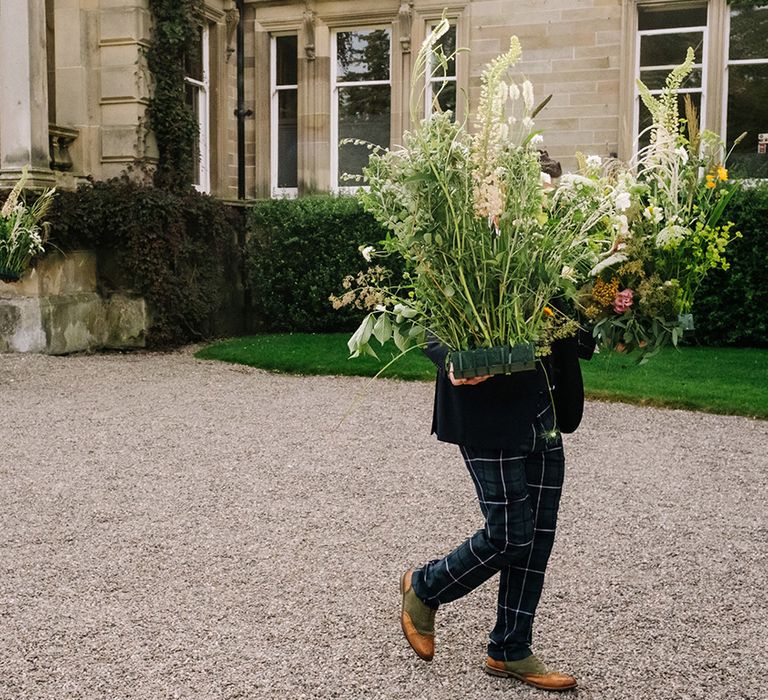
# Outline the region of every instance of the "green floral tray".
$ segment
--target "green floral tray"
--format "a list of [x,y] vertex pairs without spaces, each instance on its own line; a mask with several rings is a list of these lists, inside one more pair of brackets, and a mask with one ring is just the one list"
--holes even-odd
[[531,343],[512,346],[500,346],[462,351],[451,351],[448,355],[447,360],[448,366],[453,365],[454,378],[469,378],[477,376],[507,374],[524,371],[530,371],[535,369],[535,346]]

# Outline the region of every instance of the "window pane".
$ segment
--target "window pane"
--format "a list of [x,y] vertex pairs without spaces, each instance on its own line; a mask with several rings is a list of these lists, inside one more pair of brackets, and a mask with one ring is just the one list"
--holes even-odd
[[294,85],[298,84],[297,70],[297,36],[282,36],[276,38],[276,85]]
[[695,52],[695,63],[701,63],[702,55],[703,32],[685,32],[683,33],[646,36],[641,36],[641,45],[640,66],[679,65],[685,60],[688,47],[692,47]]
[[[663,88],[670,71],[666,69],[661,70],[641,70],[640,78],[647,87],[652,90]],[[701,88],[702,84],[702,69],[693,69],[690,74],[686,77],[681,86],[683,88]]]
[[277,187],[293,188],[297,187],[297,100],[298,94],[297,90],[283,90],[278,92],[278,109],[277,142],[278,155],[277,162]]
[[731,24],[729,58],[735,60],[760,58],[764,59],[768,58],[768,7],[739,7],[731,10]]
[[745,131],[749,134],[734,149],[729,160],[729,168],[733,175],[768,178],[768,154],[759,152],[758,135],[768,133],[768,70],[768,64],[760,65],[730,66],[728,72],[728,104],[726,144],[729,149],[736,138]]
[[390,30],[385,29],[339,32],[337,36],[337,82],[380,80],[388,80],[390,75],[389,67],[390,63]]
[[200,27],[197,40],[194,47],[185,54],[185,74],[186,76],[202,82],[204,77],[203,70],[203,47],[202,43],[203,31],[202,27]]
[[707,13],[706,4],[700,7],[683,9],[656,8],[652,7],[639,8],[639,30],[644,30],[683,27],[705,26],[707,22]]
[[[439,46],[447,59],[453,56],[446,67],[445,76],[456,76],[456,63],[454,54],[456,50],[456,28],[453,24],[449,29],[438,41],[436,45],[435,51]],[[431,68],[433,75],[442,77],[443,73],[439,66],[437,61],[433,55]],[[437,69],[437,73],[433,72]]]
[[[390,86],[384,85],[339,88],[338,131],[339,139],[356,138],[388,148],[390,143],[390,115],[391,107]],[[360,174],[368,161],[370,151],[364,146],[347,144],[339,146],[338,170],[339,174],[338,185],[345,186],[351,183],[341,180],[341,174]]]

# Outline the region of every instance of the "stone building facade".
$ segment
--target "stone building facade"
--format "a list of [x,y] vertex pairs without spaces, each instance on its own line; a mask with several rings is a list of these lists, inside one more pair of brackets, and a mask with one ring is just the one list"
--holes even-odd
[[[696,68],[685,88],[699,108],[703,124],[731,142],[744,129],[749,133],[734,152],[747,175],[767,176],[768,106],[768,9],[731,5],[721,0],[206,0],[201,25],[201,48],[188,77],[188,98],[201,123],[198,187],[224,199],[294,195],[343,187],[342,170],[359,170],[362,157],[353,145],[338,146],[340,136],[364,137],[387,146],[396,145],[410,124],[411,66],[424,36],[445,11],[452,24],[450,41],[462,49],[449,68],[443,97],[463,120],[477,105],[482,65],[507,48],[511,33],[519,36],[524,50],[519,72],[533,82],[537,99],[553,96],[537,121],[550,154],[572,168],[574,151],[628,159],[643,121],[634,82],[639,75],[654,89],[673,64],[680,62],[688,45],[696,48]],[[88,175],[102,180],[119,174],[134,163],[157,155],[146,121],[147,102],[152,88],[143,53],[153,29],[147,0],[0,0],[0,183],[15,180],[23,164],[31,164],[36,183],[72,186]],[[430,94],[439,84],[417,86]]]

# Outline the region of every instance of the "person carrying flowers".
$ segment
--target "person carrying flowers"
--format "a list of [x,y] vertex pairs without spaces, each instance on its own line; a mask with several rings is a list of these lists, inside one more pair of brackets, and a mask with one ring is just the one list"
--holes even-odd
[[590,342],[580,347],[575,336],[553,342],[551,355],[540,362],[535,371],[457,379],[444,363],[448,349],[432,339],[424,352],[438,365],[432,430],[440,441],[457,444],[475,486],[484,521],[483,526],[446,556],[405,572],[401,581],[402,604],[400,624],[408,642],[419,657],[429,662],[435,653],[435,614],[440,606],[460,598],[499,573],[499,589],[496,622],[491,632],[485,669],[488,674],[515,678],[543,690],[565,690],[577,686],[574,676],[549,670],[531,650],[533,623],[542,591],[547,563],[553,546],[565,466],[561,432],[573,432],[580,422],[584,398],[578,356],[592,356]]

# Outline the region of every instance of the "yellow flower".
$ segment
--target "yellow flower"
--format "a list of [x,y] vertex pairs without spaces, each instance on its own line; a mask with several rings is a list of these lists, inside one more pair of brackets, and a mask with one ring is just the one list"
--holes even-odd
[[706,175],[706,181],[705,185],[708,189],[712,189],[716,187],[715,179],[715,175]]
[[728,172],[726,168],[722,166],[718,166],[717,171],[717,176],[720,181],[726,181],[728,178]]

